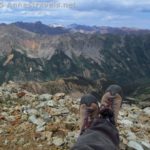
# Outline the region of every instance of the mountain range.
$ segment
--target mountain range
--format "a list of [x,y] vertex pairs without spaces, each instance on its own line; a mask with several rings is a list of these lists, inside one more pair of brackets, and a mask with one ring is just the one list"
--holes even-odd
[[25,29],[32,32],[40,34],[55,35],[56,35],[73,32],[87,33],[87,34],[91,33],[108,34],[108,33],[115,34],[145,34],[150,33],[150,30],[143,29],[131,28],[124,27],[120,28],[115,27],[99,26],[91,26],[75,24],[71,24],[67,26],[66,26],[59,24],[54,24],[46,25],[39,21],[38,22],[32,23],[23,22],[19,22],[11,23],[14,25],[23,29]]
[[40,22],[32,23],[17,22],[10,24],[0,24],[0,83],[10,80],[17,81],[45,81],[58,79],[64,77],[70,77],[72,76],[81,77],[92,80],[96,80],[105,77],[120,83],[121,84],[129,84],[143,80],[149,80],[150,74],[150,30],[135,29],[129,28],[119,28],[88,26],[73,24],[66,27],[58,26],[46,25]]

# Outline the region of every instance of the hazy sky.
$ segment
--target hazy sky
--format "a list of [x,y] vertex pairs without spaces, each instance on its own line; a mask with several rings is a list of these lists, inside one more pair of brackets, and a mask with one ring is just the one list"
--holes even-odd
[[42,21],[43,23],[50,24],[57,23],[66,25],[74,23],[88,25],[106,26],[123,27],[123,26],[127,27],[148,28],[150,29],[150,0],[0,0],[0,22],[11,23],[11,22],[22,21],[29,22]]

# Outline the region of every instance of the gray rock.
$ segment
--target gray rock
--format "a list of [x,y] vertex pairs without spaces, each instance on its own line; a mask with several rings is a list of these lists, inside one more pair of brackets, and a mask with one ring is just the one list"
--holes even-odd
[[37,126],[36,128],[36,132],[40,132],[45,131],[45,126]]
[[129,141],[129,143],[127,144],[129,148],[128,149],[130,150],[131,147],[133,150],[145,150],[143,148],[138,142],[134,141]]
[[3,132],[2,128],[1,130],[0,128],[0,134],[4,133]]
[[141,143],[144,149],[145,150],[150,150],[150,143],[143,141]]
[[130,140],[136,140],[136,135],[132,132],[130,130],[127,134],[127,139]]
[[47,106],[53,107],[57,105],[56,104],[54,101],[50,100],[47,102]]
[[13,99],[17,99],[18,98],[16,94],[17,93],[12,93],[10,98]]
[[65,106],[65,100],[64,99],[60,99],[59,102],[60,106]]
[[44,126],[45,124],[45,123],[41,118],[37,118],[35,117],[37,116],[33,115],[29,117],[29,120],[30,122],[39,126]]
[[5,119],[7,119],[7,121],[15,121],[16,120],[15,116],[9,116]]
[[60,146],[64,144],[64,140],[61,138],[57,137],[53,137],[53,139],[52,143],[57,146]]
[[47,113],[42,114],[41,116],[44,120],[46,122],[50,122],[52,120],[52,116]]
[[9,141],[6,139],[5,138],[4,145],[7,145]]
[[28,109],[26,112],[30,115],[35,115],[39,114],[38,110],[34,109]]
[[5,117],[7,120],[8,115],[9,116],[7,112],[2,112],[1,115]]
[[129,127],[133,125],[133,122],[129,120],[125,119],[123,120],[121,120],[120,123],[124,125]]
[[76,131],[74,132],[68,132],[68,134],[65,139],[65,143],[69,144],[68,145],[68,147],[72,147],[76,141],[78,136],[79,136],[79,130],[78,132]]
[[35,107],[38,108],[42,108],[46,106],[47,105],[47,101],[43,102],[41,102]]
[[47,94],[43,94],[41,95],[37,98],[41,101],[46,101],[51,100],[52,96],[53,95]]
[[150,116],[150,107],[146,107],[148,108],[143,109],[143,112],[149,116]]

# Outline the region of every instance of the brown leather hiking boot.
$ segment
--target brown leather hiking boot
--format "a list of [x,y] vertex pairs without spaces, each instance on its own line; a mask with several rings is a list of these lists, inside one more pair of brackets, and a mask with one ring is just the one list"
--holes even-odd
[[[102,98],[101,103],[100,110],[100,114],[104,114],[103,113],[105,109],[109,110],[113,112],[113,115],[110,116],[114,118],[111,118],[111,122],[114,122],[114,124],[117,124],[117,120],[118,116],[122,101],[122,90],[120,86],[116,85],[110,85],[106,90],[106,91]],[[106,111],[105,112],[106,114]]]
[[95,117],[96,118],[99,114],[99,110],[98,101],[93,95],[87,94],[89,95],[86,95],[81,98],[79,111],[80,113],[79,112],[80,116],[79,125],[80,129],[80,133],[81,135],[84,131],[86,129],[91,126],[92,123]]

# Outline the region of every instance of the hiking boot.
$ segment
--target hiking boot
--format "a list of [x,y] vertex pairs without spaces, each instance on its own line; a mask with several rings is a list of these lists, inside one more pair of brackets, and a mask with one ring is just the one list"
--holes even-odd
[[94,96],[89,94],[89,95],[84,96],[81,98],[80,105],[80,110],[79,108],[80,116],[79,124],[80,130],[80,134],[82,134],[85,130],[86,129],[90,127],[93,121],[99,114],[99,110],[98,101]]
[[[122,97],[117,93],[120,93],[121,88],[119,89],[118,87],[120,86],[114,85],[116,86],[111,86],[108,88],[109,90],[110,91],[106,90],[106,92],[103,96],[101,101],[100,112],[101,115],[106,117],[107,116],[111,116],[109,117],[111,122],[116,125],[117,124],[117,120],[118,116],[122,101]],[[105,112],[109,111],[109,113],[108,113],[109,115],[106,115],[107,113]],[[117,88],[118,90],[115,89]]]

